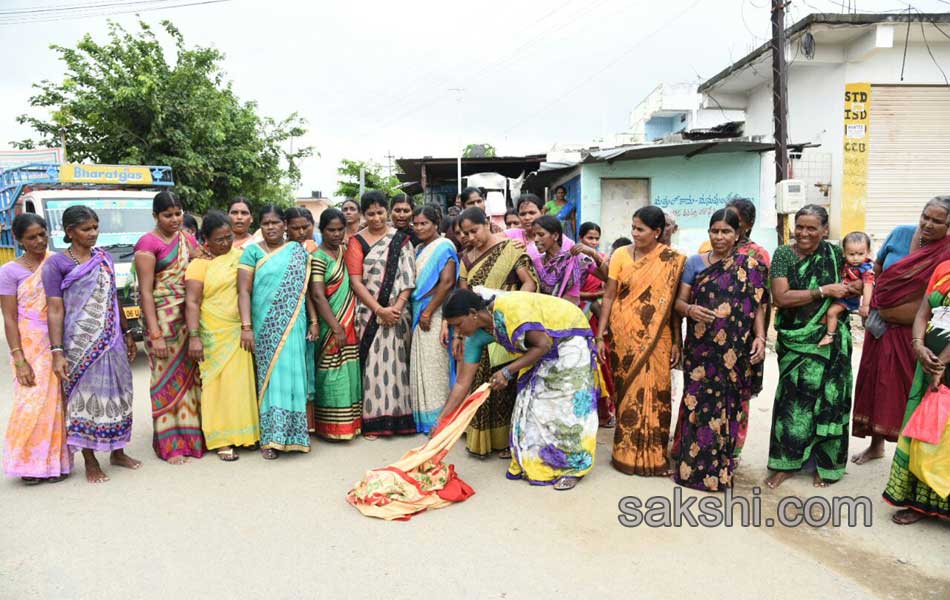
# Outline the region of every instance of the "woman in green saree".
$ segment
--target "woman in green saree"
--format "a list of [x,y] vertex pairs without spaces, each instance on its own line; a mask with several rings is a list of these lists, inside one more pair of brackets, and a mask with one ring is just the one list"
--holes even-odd
[[[950,373],[945,369],[950,360],[950,261],[944,261],[936,267],[916,316],[912,331],[912,342],[917,360],[916,370],[903,422],[902,430],[919,406],[927,390],[937,384],[950,385]],[[943,458],[942,454],[950,449],[948,439],[950,428],[945,426],[940,442],[932,452],[938,458],[920,466],[912,465],[912,440],[904,435],[899,437],[892,464],[889,480],[883,495],[885,502],[902,509],[891,516],[893,521],[902,525],[912,524],[929,516],[950,519],[950,497],[933,489],[921,477],[939,478],[939,482],[946,482],[950,474],[950,457]]]
[[831,344],[819,347],[818,343],[825,333],[824,316],[834,299],[848,296],[849,288],[840,282],[840,269],[844,262],[841,249],[824,241],[828,231],[828,216],[825,209],[816,205],[806,205],[795,214],[794,244],[779,247],[774,255],[771,270],[773,300],[778,309],[775,322],[777,335],[776,350],[779,366],[779,380],[774,402],[768,468],[774,472],[765,480],[769,488],[775,488],[799,471],[813,458],[815,465],[814,486],[823,487],[843,477],[847,458],[852,385],[850,329],[840,326]]
[[273,205],[265,205],[260,212],[262,242],[247,247],[240,260],[238,276],[238,303],[241,320],[241,346],[255,355],[260,422],[260,443],[262,456],[266,459],[277,459],[277,451],[310,451],[310,443],[306,415],[308,397],[306,359],[307,314],[305,306],[310,274],[310,256],[301,244],[284,240],[285,224],[281,209]]

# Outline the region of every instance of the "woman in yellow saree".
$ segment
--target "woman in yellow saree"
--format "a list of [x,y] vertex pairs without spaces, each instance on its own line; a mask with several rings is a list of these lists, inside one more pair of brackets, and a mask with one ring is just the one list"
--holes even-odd
[[211,211],[202,220],[201,233],[212,259],[200,258],[191,262],[186,273],[186,317],[189,333],[189,357],[199,363],[202,381],[201,423],[208,449],[215,450],[223,461],[237,461],[234,446],[252,446],[259,441],[259,420],[255,388],[253,356],[240,346],[241,319],[238,309],[237,282],[238,263],[243,251],[232,247],[233,236],[229,219],[223,212]]
[[[486,214],[480,208],[468,208],[459,215],[461,231],[471,245],[471,249],[462,256],[459,288],[470,288],[477,286],[508,291],[535,291],[539,289],[539,280],[531,260],[523,248],[503,235],[491,233]],[[517,392],[516,386],[512,384],[502,389],[493,390],[489,399],[480,407],[466,433],[466,446],[470,454],[483,458],[496,451],[500,451],[500,458],[510,458],[509,441],[511,418]],[[488,381],[494,368],[499,368],[515,359],[499,345],[493,343],[484,348],[473,384],[473,389]],[[456,359],[461,356],[461,350],[455,350]],[[456,338],[456,346],[461,341]]]
[[667,476],[671,473],[667,450],[670,433],[671,411],[671,367],[680,360],[680,320],[672,311],[686,257],[658,242],[665,226],[664,212],[654,205],[640,208],[633,216],[632,236],[635,244],[619,249],[611,258],[600,323],[597,334],[598,352],[603,360],[608,359],[603,339],[609,325],[613,342],[609,358],[614,376],[617,401],[617,416],[612,463],[615,468],[627,474]]

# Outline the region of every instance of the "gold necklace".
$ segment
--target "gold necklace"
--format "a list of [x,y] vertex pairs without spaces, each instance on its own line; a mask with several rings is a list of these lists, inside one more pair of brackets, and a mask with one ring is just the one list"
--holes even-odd
[[41,262],[34,264],[32,264],[26,260],[27,255],[23,255],[20,259],[22,265],[32,272],[35,272]]

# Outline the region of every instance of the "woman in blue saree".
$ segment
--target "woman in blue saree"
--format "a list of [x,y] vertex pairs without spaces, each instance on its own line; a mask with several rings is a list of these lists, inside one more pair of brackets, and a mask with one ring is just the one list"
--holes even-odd
[[449,394],[451,365],[447,347],[448,327],[444,327],[440,309],[446,297],[456,285],[458,270],[458,255],[453,243],[439,234],[440,216],[438,209],[431,205],[415,208],[413,223],[414,231],[421,244],[416,251],[416,264],[417,270],[416,285],[411,296],[413,340],[410,353],[410,396],[416,430],[428,434],[434,424]]

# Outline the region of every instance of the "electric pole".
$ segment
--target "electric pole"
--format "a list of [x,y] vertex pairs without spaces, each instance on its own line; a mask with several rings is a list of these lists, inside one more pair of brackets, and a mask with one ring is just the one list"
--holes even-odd
[[[772,0],[771,16],[772,36],[771,40],[773,87],[773,109],[775,156],[775,179],[776,183],[788,178],[787,128],[787,66],[785,58],[785,32],[784,25],[786,0]],[[778,214],[778,243],[782,245],[786,244],[787,214]]]

